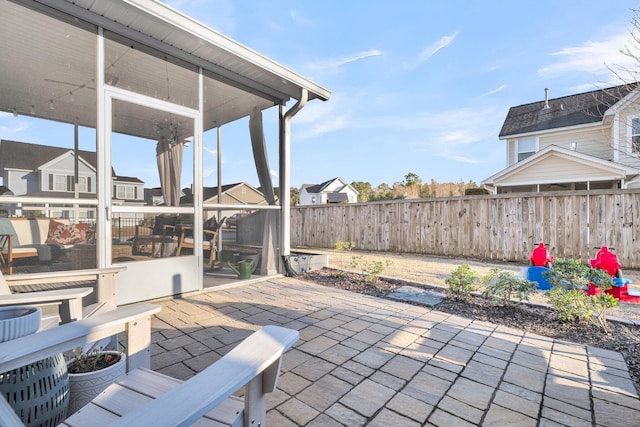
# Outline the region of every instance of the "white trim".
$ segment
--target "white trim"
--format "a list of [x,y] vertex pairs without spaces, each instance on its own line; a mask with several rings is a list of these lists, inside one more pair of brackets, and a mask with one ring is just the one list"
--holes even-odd
[[[515,141],[515,163],[518,163],[536,154],[539,150],[539,136],[529,136],[531,137],[517,138]],[[534,146],[533,151],[527,151],[524,153],[531,153],[530,155],[521,160],[520,159],[520,140],[529,140],[533,138]]]
[[[598,167],[604,170],[608,170],[617,177],[612,179],[620,179],[620,176],[633,175],[640,173],[639,169],[633,168],[619,163],[615,163],[607,161],[575,151],[571,151],[554,145],[551,145],[546,147],[532,156],[520,162],[515,163],[499,172],[481,181],[481,185],[495,185],[495,182],[500,179],[506,179],[511,175],[544,159],[549,155],[554,154],[569,160],[579,162],[592,167]],[[554,178],[551,182],[558,182]],[[598,180],[607,179],[603,178]]]
[[635,115],[627,115],[626,132],[625,151],[627,155],[631,156],[636,157],[640,156],[640,150],[636,152],[633,152],[632,137],[633,139],[633,120],[640,120],[640,113]]
[[611,132],[612,136],[613,152],[613,161],[617,163],[620,159],[619,151],[620,147],[619,124],[619,120],[614,119]]
[[604,124],[601,122],[593,122],[595,123],[590,123],[572,126],[555,128],[540,130],[536,131],[517,134],[512,134],[501,136],[499,136],[499,140],[515,139],[520,138],[529,137],[539,135],[543,135],[553,133],[557,133],[572,132],[577,131],[588,130],[593,127],[600,127]]

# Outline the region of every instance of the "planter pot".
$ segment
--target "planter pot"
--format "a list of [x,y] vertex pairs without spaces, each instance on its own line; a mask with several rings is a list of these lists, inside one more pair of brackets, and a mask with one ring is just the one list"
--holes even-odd
[[[68,413],[71,415],[84,406],[119,378],[125,374],[126,368],[126,354],[116,351],[104,351],[100,353],[120,355],[120,360],[116,363],[106,368],[92,372],[75,374],[69,372],[70,398],[69,409]],[[68,364],[72,363],[71,360]]]
[[[69,401],[69,383],[65,360],[62,354],[58,354],[8,372],[0,373],[0,394],[4,395],[11,406],[24,424],[30,426],[54,426],[65,420]],[[17,306],[0,308],[0,342],[12,340],[36,332],[40,325],[41,313],[40,308],[29,306]]]
[[41,319],[41,308],[33,306],[13,306],[11,307],[4,307],[0,308],[0,342],[8,341],[14,339],[34,333],[38,330]]

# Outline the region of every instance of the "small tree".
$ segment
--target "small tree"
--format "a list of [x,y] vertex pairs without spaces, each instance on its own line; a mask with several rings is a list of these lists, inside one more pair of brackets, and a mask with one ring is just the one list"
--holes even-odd
[[[567,260],[557,259],[554,263],[554,269],[543,273],[553,288],[546,294],[558,318],[565,322],[575,322],[588,321],[608,332],[606,317],[609,310],[617,305],[617,299],[605,292],[613,286],[613,279],[603,270],[593,269],[575,260]],[[585,290],[591,282],[598,290],[597,295],[586,295]]]
[[478,283],[479,277],[478,273],[467,264],[463,264],[456,268],[445,281],[448,286],[447,292],[448,296],[457,300],[466,300],[470,297],[472,292],[477,290],[476,284]]

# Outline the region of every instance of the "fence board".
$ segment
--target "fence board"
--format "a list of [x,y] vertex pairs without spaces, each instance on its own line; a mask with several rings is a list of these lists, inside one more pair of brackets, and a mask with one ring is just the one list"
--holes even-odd
[[535,243],[542,241],[550,245],[551,251],[556,257],[579,259],[586,261],[595,254],[594,246],[606,245],[615,247],[621,263],[627,268],[640,268],[640,257],[633,256],[640,251],[640,190],[599,190],[589,191],[460,197],[364,203],[344,205],[317,205],[291,208],[291,237],[293,246],[303,246],[333,248],[337,241],[353,241],[360,250],[389,251],[481,259],[492,259],[527,262]]

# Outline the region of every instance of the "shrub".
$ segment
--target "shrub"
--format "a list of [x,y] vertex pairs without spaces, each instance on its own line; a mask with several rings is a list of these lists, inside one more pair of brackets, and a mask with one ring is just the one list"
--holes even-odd
[[355,242],[341,241],[337,241],[335,244],[335,250],[338,251],[350,251],[356,247]]
[[[593,269],[574,260],[556,260],[553,270],[543,273],[553,288],[547,294],[549,301],[560,320],[567,322],[573,322],[588,321],[607,332],[608,332],[606,317],[609,310],[617,305],[617,299],[605,292],[613,286],[613,280],[606,271]],[[599,295],[587,296],[584,291],[590,282],[600,290]]]
[[458,300],[465,300],[469,298],[472,292],[477,290],[476,284],[478,283],[479,277],[478,273],[467,264],[463,264],[456,268],[444,282],[448,285],[447,293],[449,297]]
[[483,277],[482,282],[486,287],[482,297],[489,299],[494,305],[506,307],[510,305],[512,298],[516,297],[519,301],[528,300],[530,295],[537,290],[537,284],[526,279],[517,276],[512,272],[504,271],[494,267],[487,275]]
[[378,277],[385,269],[387,267],[393,263],[391,260],[379,261],[372,261],[366,260],[364,255],[352,256],[351,263],[352,268],[359,268],[365,277],[365,283],[375,283]]

